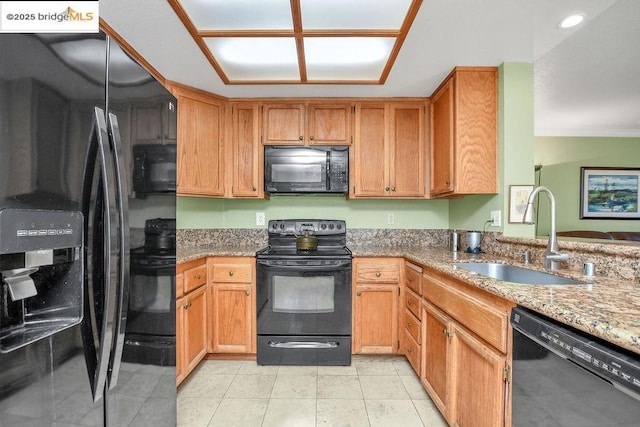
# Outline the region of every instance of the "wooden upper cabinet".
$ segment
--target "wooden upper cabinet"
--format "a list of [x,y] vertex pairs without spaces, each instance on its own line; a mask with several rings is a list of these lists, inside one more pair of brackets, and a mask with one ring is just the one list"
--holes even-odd
[[208,98],[197,93],[192,94],[182,88],[178,93],[178,132],[177,155],[177,193],[181,195],[212,196],[223,196],[225,191],[223,122],[225,103],[212,97]]
[[135,144],[167,144],[176,142],[177,132],[176,105],[172,100],[164,99],[149,103],[135,103],[133,107],[134,139]]
[[497,96],[498,74],[496,67],[456,67],[432,96],[431,121],[431,195],[443,197],[471,194],[497,194],[497,117],[498,111]]
[[351,103],[306,102],[302,103],[263,104],[263,129],[262,144],[267,145],[351,145]]
[[313,145],[351,145],[351,104],[331,104],[315,103],[308,105],[307,112],[307,124],[308,144]]
[[231,182],[231,197],[263,197],[263,151],[260,145],[259,108],[258,103],[235,103],[231,105],[232,119],[232,168],[228,171],[232,176],[227,179]]
[[390,126],[389,139],[392,156],[390,160],[390,195],[394,197],[424,197],[426,189],[425,174],[426,163],[425,158],[426,149],[424,136],[425,114],[424,104],[418,103],[391,103],[389,109]]
[[355,139],[352,158],[352,184],[350,190],[350,197],[381,197],[420,198],[425,197],[426,187],[425,172],[426,168],[425,119],[425,104],[420,102],[394,102],[388,103],[357,104],[355,111]]
[[304,145],[305,119],[305,104],[263,104],[263,134],[262,143],[265,145]]
[[389,153],[387,128],[388,116],[388,106],[383,103],[375,104],[356,104],[355,111],[355,139],[352,151],[351,184],[350,197],[383,197],[388,193],[385,188],[389,179],[387,164]]

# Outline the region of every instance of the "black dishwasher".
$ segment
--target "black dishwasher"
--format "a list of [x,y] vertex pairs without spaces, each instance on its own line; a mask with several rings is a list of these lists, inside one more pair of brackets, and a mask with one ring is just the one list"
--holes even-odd
[[595,427],[612,426],[638,426],[640,421],[640,355],[630,352],[522,307],[515,307],[510,315],[513,328],[512,409],[513,426]]

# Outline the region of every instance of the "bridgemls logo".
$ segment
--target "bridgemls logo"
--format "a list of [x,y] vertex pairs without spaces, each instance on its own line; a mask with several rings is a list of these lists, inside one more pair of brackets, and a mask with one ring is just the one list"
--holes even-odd
[[43,21],[47,21],[47,20],[60,22],[67,21],[89,21],[93,20],[94,16],[93,12],[82,12],[75,10],[69,5],[63,12],[57,13],[38,13],[38,20]]
[[63,2],[25,1],[0,1],[0,32],[95,32],[99,32],[98,11],[99,1],[67,1]]

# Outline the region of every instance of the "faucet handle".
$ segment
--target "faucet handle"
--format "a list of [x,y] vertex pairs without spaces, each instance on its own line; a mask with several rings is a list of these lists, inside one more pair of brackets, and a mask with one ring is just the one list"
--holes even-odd
[[552,252],[545,255],[546,258],[552,261],[557,261],[555,262],[562,261],[568,261],[569,259],[569,255],[565,253],[553,252]]

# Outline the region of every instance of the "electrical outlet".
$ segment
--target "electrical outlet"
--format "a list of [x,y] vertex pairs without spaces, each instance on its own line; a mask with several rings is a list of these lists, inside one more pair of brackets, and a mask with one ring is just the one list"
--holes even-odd
[[391,225],[395,223],[395,217],[393,213],[387,213],[387,224],[389,224]]
[[494,227],[500,227],[501,225],[501,211],[499,210],[495,210],[497,211],[491,211],[491,223],[490,225]]
[[265,225],[265,213],[263,212],[257,212],[256,215],[256,225]]

